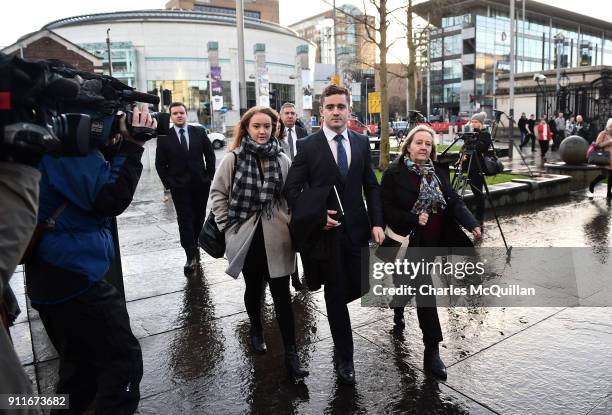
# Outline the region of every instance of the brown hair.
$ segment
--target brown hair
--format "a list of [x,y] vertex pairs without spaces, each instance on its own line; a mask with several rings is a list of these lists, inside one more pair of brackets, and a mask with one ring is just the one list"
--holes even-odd
[[261,106],[256,106],[249,109],[241,118],[239,123],[234,130],[232,143],[229,144],[228,151],[232,151],[239,147],[240,147],[242,139],[248,134],[248,128],[251,118],[255,115],[261,113],[268,115],[271,119],[272,128],[271,133],[271,139],[275,138],[275,134],[279,117],[277,112],[272,108]]
[[432,150],[430,154],[430,159],[434,162],[437,158],[437,153],[435,141],[436,134],[434,130],[430,127],[426,125],[418,125],[411,130],[407,135],[406,139],[402,145],[400,149],[400,156],[404,157],[408,154],[408,150],[416,134],[421,131],[429,133],[432,139]]
[[321,106],[324,106],[324,101],[326,97],[333,95],[345,95],[347,99],[349,106],[351,101],[351,96],[349,90],[345,86],[331,84],[323,89],[320,99]]
[[185,104],[181,102],[174,102],[172,103],[171,103],[168,109],[169,112],[171,112],[172,108],[175,107],[182,106],[184,109],[186,113],[187,111]]

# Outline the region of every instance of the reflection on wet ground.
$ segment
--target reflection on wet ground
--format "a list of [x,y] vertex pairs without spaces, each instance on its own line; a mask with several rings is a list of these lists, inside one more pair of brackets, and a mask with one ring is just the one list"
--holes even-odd
[[[264,313],[268,354],[261,356],[251,353],[248,346],[248,321],[243,302],[244,283],[224,275],[226,261],[203,256],[202,268],[196,277],[186,279],[181,270],[185,258],[179,242],[172,202],[162,202],[162,188],[154,171],[145,170],[132,206],[118,219],[123,263],[125,291],[132,327],[143,348],[144,368],[139,413],[148,414],[222,413],[379,414],[612,414],[612,314],[609,308],[439,308],[444,337],[440,353],[448,368],[448,381],[439,383],[422,374],[422,343],[415,310],[406,310],[406,330],[400,338],[392,332],[392,313],[387,309],[361,307],[358,301],[350,305],[355,341],[356,388],[347,388],[337,383],[332,364],[332,345],[322,292],[294,293],[293,298],[299,353],[311,376],[302,384],[293,385],[286,377],[280,336],[269,294]],[[599,186],[594,196],[574,192],[568,200],[500,210],[502,227],[511,245],[519,247],[589,247],[601,263],[610,263],[610,208],[605,199],[605,189]],[[57,380],[57,357],[34,310],[25,306],[22,272],[18,271],[11,283],[25,311],[11,331],[22,363],[41,393],[51,393]],[[498,228],[489,217],[482,246],[502,246]]]

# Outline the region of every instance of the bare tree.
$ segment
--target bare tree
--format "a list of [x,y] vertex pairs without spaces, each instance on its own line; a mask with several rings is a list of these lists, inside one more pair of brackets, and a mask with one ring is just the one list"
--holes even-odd
[[[389,50],[392,46],[399,38],[389,41],[387,34],[392,16],[396,11],[403,9],[403,7],[388,9],[388,0],[363,0],[363,10],[367,10],[366,3],[371,5],[376,11],[376,19],[368,19],[367,12],[361,16],[351,16],[364,26],[365,30],[365,39],[375,45],[379,52],[380,62],[374,67],[379,73],[380,100],[381,104],[380,113],[381,124],[380,141],[380,159],[378,169],[385,170],[389,164],[390,159],[389,156],[390,147],[389,140],[389,120],[388,93],[387,89],[388,81],[387,54]],[[348,14],[341,8],[336,7],[336,10],[345,15]],[[328,5],[329,1],[325,0]]]

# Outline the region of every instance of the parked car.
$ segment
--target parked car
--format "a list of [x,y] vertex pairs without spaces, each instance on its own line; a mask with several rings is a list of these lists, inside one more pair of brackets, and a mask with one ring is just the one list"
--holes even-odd
[[401,139],[405,137],[408,133],[410,124],[406,121],[393,121],[395,122],[391,122],[391,135],[395,136],[397,139]]
[[211,142],[213,147],[215,150],[223,148],[227,143],[227,140],[224,134],[213,132],[207,134]]
[[354,118],[350,118],[352,119],[349,119],[347,125],[348,129],[349,129],[363,135],[370,135],[370,132],[367,126],[366,126],[358,120]]
[[[208,136],[214,150],[220,149],[227,145],[227,139],[224,134],[216,132],[210,132],[210,130],[206,128],[202,125],[198,123],[193,122],[189,122],[188,125],[204,128]],[[173,123],[170,123],[170,128],[174,127]]]

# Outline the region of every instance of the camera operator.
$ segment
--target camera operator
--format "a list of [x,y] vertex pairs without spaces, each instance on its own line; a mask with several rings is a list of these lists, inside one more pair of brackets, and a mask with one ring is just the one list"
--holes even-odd
[[[43,235],[34,259],[26,264],[26,283],[28,295],[33,306],[38,312],[48,335],[59,354],[60,363],[57,394],[70,394],[70,413],[83,413],[96,397],[95,414],[131,414],[135,412],[140,398],[139,385],[142,375],[142,356],[140,346],[131,330],[125,301],[117,290],[103,279],[115,255],[110,227],[112,218],[122,213],[130,204],[142,171],[141,160],[144,142],[138,139],[153,132],[157,125],[145,105],[141,110],[134,108],[132,122],[134,136],[128,132],[125,114],[119,120],[119,133],[112,138],[110,147],[94,148],[85,156],[71,157],[44,156],[39,166],[42,175],[40,189],[39,223],[55,216],[55,226]],[[113,120],[105,119],[105,130],[110,128]]]
[[[473,155],[479,159],[477,164],[476,160],[472,161],[468,176],[476,205],[476,209],[474,215],[477,220],[480,224],[481,229],[484,229],[483,225],[485,206],[485,197],[483,191],[484,179],[484,174],[482,174],[482,167],[484,163],[483,155],[487,153],[492,144],[492,140],[488,131],[484,128],[484,124],[487,114],[484,112],[474,114],[471,118],[470,125],[475,133],[474,142],[469,144],[473,149]],[[469,154],[467,154],[462,162],[462,168],[465,173],[469,164]]]
[[[19,309],[8,283],[25,250],[36,224],[40,174],[35,168],[20,163],[0,161],[0,217],[0,275],[0,320],[4,320],[0,326],[0,394],[32,394],[32,384],[23,369],[18,357],[13,349],[9,336],[8,326],[17,315]],[[24,410],[20,413],[29,414],[40,414],[39,409]]]

